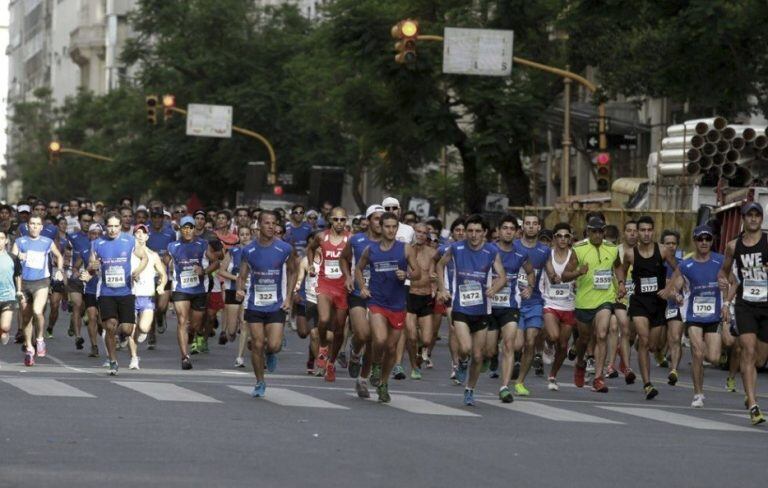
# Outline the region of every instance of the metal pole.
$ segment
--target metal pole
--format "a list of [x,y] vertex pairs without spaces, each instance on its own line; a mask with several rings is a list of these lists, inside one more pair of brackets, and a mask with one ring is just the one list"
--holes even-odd
[[441,167],[443,175],[443,199],[441,211],[441,219],[444,224],[446,220],[447,206],[447,180],[448,170],[446,149],[444,145],[441,149]]
[[570,136],[571,86],[572,79],[564,77],[563,81],[565,86],[564,93],[564,124],[562,144],[561,181],[561,197],[564,201],[568,198],[570,191],[570,153],[571,141]]

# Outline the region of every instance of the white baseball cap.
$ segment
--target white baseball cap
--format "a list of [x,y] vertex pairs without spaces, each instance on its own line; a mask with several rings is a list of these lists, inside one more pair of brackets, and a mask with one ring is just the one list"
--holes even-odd
[[383,207],[400,207],[400,203],[399,202],[396,198],[392,197],[388,197],[383,200],[383,201],[381,205]]
[[25,204],[24,205],[20,205],[17,207],[17,211],[18,213],[25,212],[30,213],[31,211],[30,206]]
[[88,231],[97,231],[101,232],[103,231],[103,227],[98,223],[92,223],[89,228]]
[[366,211],[365,216],[366,218],[370,218],[374,213],[379,212],[385,212],[384,206],[375,204],[370,206],[369,206]]

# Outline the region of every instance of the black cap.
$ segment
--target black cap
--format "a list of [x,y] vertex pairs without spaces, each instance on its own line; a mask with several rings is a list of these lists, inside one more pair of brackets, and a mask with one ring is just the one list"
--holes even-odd
[[207,215],[205,211],[201,210],[197,210],[193,215],[195,217],[199,215],[201,215],[204,217],[208,216]]
[[162,209],[157,207],[151,209],[150,214],[152,216],[159,216],[164,217],[164,213]]
[[553,234],[552,230],[546,229],[542,229],[544,230],[541,230],[538,236],[540,240],[544,238],[550,240],[550,242],[553,238]]
[[753,201],[747,203],[742,206],[741,213],[743,215],[745,215],[752,210],[756,210],[762,215],[764,214],[762,205],[757,202]]
[[587,224],[587,228],[590,229],[604,229],[606,225],[605,221],[601,218],[597,216],[592,216],[589,220]]

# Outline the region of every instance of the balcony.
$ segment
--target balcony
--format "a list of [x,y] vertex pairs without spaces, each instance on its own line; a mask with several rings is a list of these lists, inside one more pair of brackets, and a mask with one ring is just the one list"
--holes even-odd
[[91,59],[96,55],[103,60],[105,53],[105,27],[102,25],[83,25],[73,30],[70,34],[70,43],[69,54],[73,61],[80,66],[88,65]]

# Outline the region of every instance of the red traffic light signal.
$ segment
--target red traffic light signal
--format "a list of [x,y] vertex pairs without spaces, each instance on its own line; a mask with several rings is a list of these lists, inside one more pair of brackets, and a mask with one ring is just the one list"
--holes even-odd
[[597,170],[597,190],[601,192],[606,192],[610,190],[611,170],[610,164],[611,162],[611,157],[609,153],[605,152],[601,152],[596,156]]
[[395,45],[395,49],[398,53],[395,57],[396,62],[402,64],[411,63],[416,60],[416,42],[418,38],[419,26],[417,21],[410,19],[405,19],[392,27],[391,33],[393,38],[398,39],[398,41]]
[[147,119],[148,124],[157,125],[157,115],[158,97],[155,95],[147,95],[146,97]]
[[282,196],[284,192],[283,189],[283,187],[279,185],[275,185],[273,191],[274,195],[278,196]]

